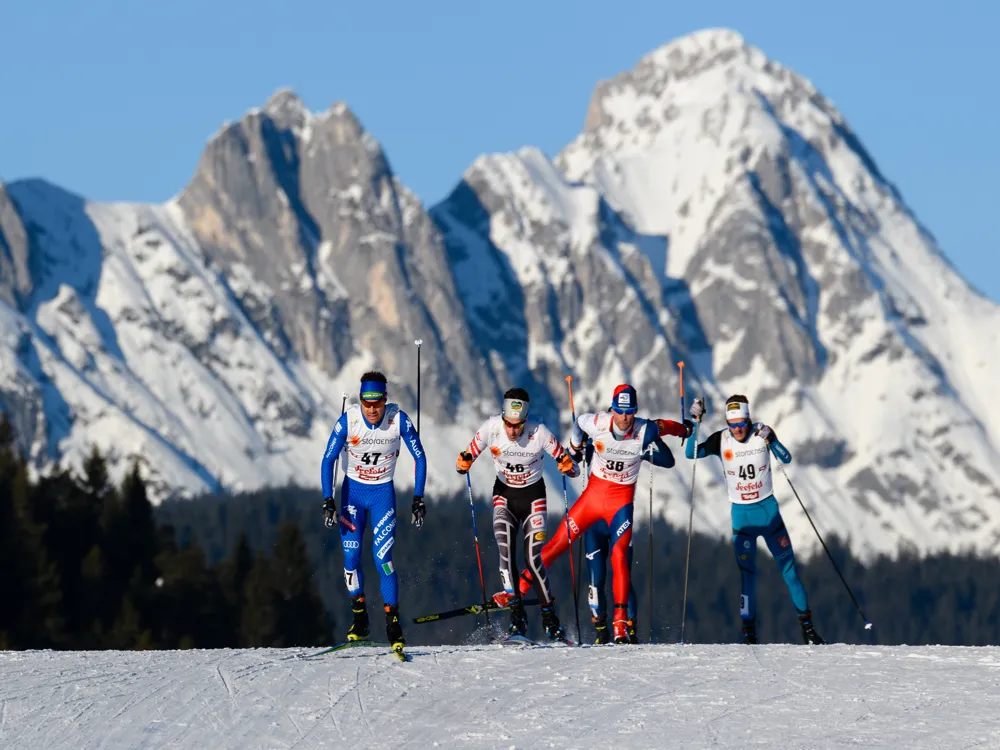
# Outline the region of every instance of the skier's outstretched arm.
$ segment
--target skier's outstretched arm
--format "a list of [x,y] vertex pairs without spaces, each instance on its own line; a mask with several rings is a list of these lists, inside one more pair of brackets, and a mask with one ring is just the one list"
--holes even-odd
[[400,410],[399,415],[400,421],[400,434],[402,439],[415,461],[414,493],[411,508],[411,521],[418,529],[422,527],[426,513],[426,505],[423,500],[427,466],[426,456],[418,433],[414,427],[412,421],[406,413]]
[[413,425],[412,421],[405,412],[400,411],[401,427],[401,436],[415,462],[414,495],[423,497],[424,492],[427,468],[427,459],[419,435]]
[[661,437],[668,435],[679,437],[685,439],[692,434],[694,426],[690,420],[686,420],[682,423],[666,419],[657,419],[654,422],[658,431],[658,436]]
[[347,433],[347,415],[343,414],[338,420],[331,434],[323,457],[321,469],[321,485],[324,499],[333,496],[333,469],[346,441]]

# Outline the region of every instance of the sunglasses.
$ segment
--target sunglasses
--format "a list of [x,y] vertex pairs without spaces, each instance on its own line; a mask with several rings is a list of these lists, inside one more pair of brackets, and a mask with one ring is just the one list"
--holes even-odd
[[749,419],[745,419],[739,422],[727,422],[729,429],[737,429],[749,427],[751,423]]
[[612,406],[612,411],[617,414],[622,415],[629,415],[634,414],[636,410],[632,409],[620,409]]
[[361,405],[366,408],[374,408],[385,403],[385,398],[375,400],[369,400],[361,399]]
[[511,422],[504,418],[503,421],[505,427],[513,429],[522,429],[525,423],[523,421],[517,422]]

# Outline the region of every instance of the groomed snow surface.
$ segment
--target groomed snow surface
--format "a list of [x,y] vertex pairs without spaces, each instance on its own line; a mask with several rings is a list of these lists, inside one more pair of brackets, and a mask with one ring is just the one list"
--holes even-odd
[[411,647],[412,661],[403,664],[382,648],[368,647],[307,659],[316,649],[279,649],[157,652],[6,652],[0,654],[0,748],[245,748],[290,749],[351,747],[572,748],[606,747],[653,748],[943,748],[1000,747],[1000,648],[677,644],[529,649],[500,645]]

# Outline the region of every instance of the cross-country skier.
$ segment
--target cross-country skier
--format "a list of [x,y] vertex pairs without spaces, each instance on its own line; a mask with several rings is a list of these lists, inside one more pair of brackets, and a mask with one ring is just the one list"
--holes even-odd
[[[387,637],[393,649],[401,649],[405,643],[398,613],[398,583],[392,558],[396,524],[396,499],[393,479],[402,441],[415,460],[416,469],[411,522],[420,527],[427,512],[423,497],[426,474],[426,458],[418,435],[409,416],[394,403],[387,403],[387,379],[380,371],[369,371],[362,376],[359,395],[361,404],[349,406],[333,428],[322,462],[322,482],[325,525],[331,529],[339,524],[344,555],[344,577],[352,603],[353,623],[346,634],[349,641],[366,640],[369,636],[369,620],[365,600],[361,561],[361,545],[367,520],[372,520],[372,549],[378,571],[385,612]],[[341,487],[342,514],[338,514],[332,491],[332,469],[343,451],[344,477]]]
[[[584,552],[587,562],[590,580],[587,604],[591,607],[592,622],[596,628],[596,644],[606,644],[611,641],[607,623],[606,586],[608,555],[613,546],[611,542],[612,534],[606,520],[600,519],[584,533]],[[671,469],[675,464],[674,456],[658,436],[642,456],[642,461],[651,461],[653,465]],[[638,644],[637,631],[637,621],[638,609],[634,585],[630,582],[628,595],[627,622],[626,628],[630,644]],[[587,465],[592,465],[592,457],[594,450],[593,442],[588,438],[585,451]],[[628,551],[628,568],[631,570],[633,548],[630,544]]]
[[[613,581],[613,635],[615,643],[628,643],[628,600],[631,583],[630,554],[635,488],[643,455],[658,436],[669,435],[685,438],[691,434],[694,424],[661,419],[651,420],[635,417],[639,402],[636,391],[631,385],[623,384],[615,388],[610,412],[580,414],[574,425],[571,447],[575,455],[581,455],[586,435],[592,439],[595,448],[588,485],[568,513],[569,535],[565,523],[561,523],[555,535],[542,549],[542,562],[546,568],[589,528],[603,520],[609,528]],[[531,585],[530,573],[524,571],[519,586],[523,595]]]
[[[740,607],[743,643],[756,644],[756,571],[757,537],[762,536],[780,569],[798,615],[804,642],[808,644],[824,644],[814,627],[805,589],[798,576],[793,548],[772,489],[771,452],[786,464],[791,462],[791,453],[778,440],[774,431],[767,424],[751,422],[748,398],[738,394],[730,397],[726,403],[727,428],[714,433],[697,446],[697,457],[718,456],[722,462],[731,509],[734,551],[741,574],[741,591]],[[690,416],[699,423],[705,413],[704,400],[698,397],[690,408]],[[692,440],[686,447],[686,457],[695,458],[695,448]]]
[[531,571],[535,589],[540,601],[542,620],[547,636],[552,640],[566,641],[565,632],[556,614],[547,572],[541,561],[541,550],[546,539],[546,489],[542,471],[544,457],[546,453],[556,460],[560,471],[572,477],[579,476],[579,470],[567,451],[543,423],[529,418],[530,401],[528,392],[521,388],[511,388],[504,395],[502,412],[489,418],[477,431],[467,449],[460,452],[456,464],[457,472],[465,475],[480,455],[488,451],[493,458],[496,477],[493,489],[493,527],[500,558],[500,571],[504,591],[493,596],[497,604],[511,608],[510,635],[526,636],[527,624],[526,613],[515,583],[518,579],[516,552],[519,540],[523,543],[523,554],[526,565]]

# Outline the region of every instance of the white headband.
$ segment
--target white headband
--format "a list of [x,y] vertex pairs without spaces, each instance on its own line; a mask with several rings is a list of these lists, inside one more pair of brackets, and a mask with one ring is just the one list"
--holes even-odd
[[526,420],[529,412],[529,406],[528,402],[521,399],[516,399],[506,398],[503,403],[503,416],[511,419],[522,420]]
[[741,402],[731,402],[726,404],[726,417],[727,421],[736,418],[741,418],[745,419],[749,418],[749,405]]

